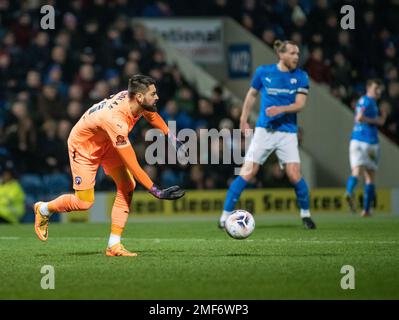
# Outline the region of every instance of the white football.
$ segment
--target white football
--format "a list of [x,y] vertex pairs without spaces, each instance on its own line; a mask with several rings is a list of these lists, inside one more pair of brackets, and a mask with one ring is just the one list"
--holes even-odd
[[255,226],[255,221],[251,213],[245,210],[234,210],[225,222],[225,229],[228,235],[236,239],[244,239],[250,236],[254,230]]

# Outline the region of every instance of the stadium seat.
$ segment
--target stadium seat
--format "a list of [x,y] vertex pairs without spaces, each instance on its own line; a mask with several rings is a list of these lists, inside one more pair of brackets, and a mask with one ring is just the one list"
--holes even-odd
[[54,198],[54,197],[66,192],[70,189],[70,180],[67,176],[66,174],[58,173],[54,174],[43,175],[43,184],[44,186],[47,191],[47,196],[50,199]]
[[161,175],[161,185],[164,186],[168,186],[177,185],[181,183],[181,180],[179,176],[171,170],[165,170]]
[[43,188],[42,180],[40,176],[36,174],[24,174],[19,178],[22,187],[25,193],[29,195],[36,195],[42,193],[41,191]]
[[44,193],[42,180],[40,176],[35,174],[25,174],[20,176],[19,180],[22,187],[25,193],[25,214],[21,221],[23,223],[30,223],[34,222],[34,216],[33,207],[34,203],[40,199],[41,194],[45,194]]

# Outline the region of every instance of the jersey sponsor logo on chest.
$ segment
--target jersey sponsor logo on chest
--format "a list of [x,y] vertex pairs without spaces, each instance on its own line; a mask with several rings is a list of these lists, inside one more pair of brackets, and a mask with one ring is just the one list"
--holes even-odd
[[295,89],[290,89],[272,88],[266,88],[266,90],[267,94],[271,95],[286,94],[293,94],[297,92],[297,90]]

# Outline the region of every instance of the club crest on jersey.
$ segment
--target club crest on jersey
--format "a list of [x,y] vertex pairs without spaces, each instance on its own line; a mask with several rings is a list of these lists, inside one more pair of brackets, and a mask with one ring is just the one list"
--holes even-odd
[[82,178],[80,176],[76,176],[75,179],[75,183],[76,185],[80,185],[82,182]]
[[291,78],[290,81],[291,84],[296,84],[297,83],[297,79],[293,78]]
[[119,134],[116,138],[116,145],[119,146],[127,144],[127,142],[124,136],[120,135]]

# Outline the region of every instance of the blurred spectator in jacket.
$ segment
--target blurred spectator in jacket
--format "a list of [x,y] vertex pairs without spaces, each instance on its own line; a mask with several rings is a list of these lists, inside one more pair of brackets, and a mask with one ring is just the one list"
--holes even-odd
[[22,188],[17,179],[15,169],[12,162],[8,160],[0,164],[0,223],[18,223],[21,219],[25,212],[25,194]]
[[312,50],[309,58],[304,67],[308,73],[311,78],[315,81],[321,83],[330,84],[332,79],[330,68],[323,60],[323,51],[321,47],[317,47]]

